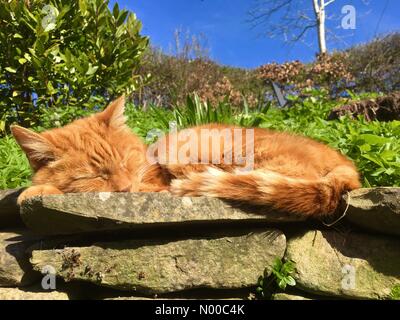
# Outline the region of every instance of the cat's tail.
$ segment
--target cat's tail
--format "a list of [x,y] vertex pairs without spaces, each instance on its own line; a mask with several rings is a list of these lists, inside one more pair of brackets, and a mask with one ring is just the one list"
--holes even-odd
[[223,171],[211,167],[206,171],[198,173],[190,173],[186,179],[173,180],[171,184],[171,192],[183,196],[210,196],[268,206],[269,209],[310,216],[321,216],[333,214],[338,206],[343,193],[360,187],[358,171],[350,165],[339,165],[322,178],[311,180],[291,177],[269,170],[242,171],[233,173]]

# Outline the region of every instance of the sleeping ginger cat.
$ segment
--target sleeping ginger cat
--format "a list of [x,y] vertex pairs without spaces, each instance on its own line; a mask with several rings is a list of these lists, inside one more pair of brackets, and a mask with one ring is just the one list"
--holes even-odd
[[[209,196],[240,201],[265,206],[271,209],[310,216],[320,216],[333,214],[338,206],[342,193],[360,187],[359,175],[352,162],[336,151],[311,139],[286,133],[272,131],[258,128],[254,129],[252,170],[244,171],[245,162],[228,162],[228,156],[225,152],[217,162],[209,163],[198,161],[206,150],[212,153],[204,139],[197,140],[200,155],[190,155],[191,162],[171,161],[169,144],[178,133],[187,136],[194,133],[201,137],[200,131],[204,129],[226,130],[230,133],[247,130],[232,126],[213,124],[200,126],[172,133],[162,138],[150,147],[155,151],[152,158],[148,157],[148,147],[125,125],[124,108],[124,98],[122,97],[113,102],[102,112],[83,119],[77,120],[62,128],[53,129],[39,134],[18,126],[12,126],[11,130],[15,138],[27,156],[34,172],[33,185],[24,191],[18,199],[19,203],[28,198],[36,195],[102,191],[125,192],[156,192],[168,190],[174,194],[181,196]],[[232,144],[231,153],[235,148],[243,151],[246,147],[246,141],[239,141]],[[220,136],[217,146],[223,147],[224,142]],[[182,142],[178,142],[177,149],[184,147]],[[211,142],[212,137],[208,137],[206,141]]]

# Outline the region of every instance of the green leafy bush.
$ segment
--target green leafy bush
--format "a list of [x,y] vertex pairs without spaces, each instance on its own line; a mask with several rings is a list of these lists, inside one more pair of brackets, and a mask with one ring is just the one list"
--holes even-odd
[[28,127],[36,126],[41,123],[41,116],[49,108],[69,106],[86,110],[90,110],[111,100],[122,93],[131,93],[143,80],[133,74],[139,63],[143,52],[148,44],[148,39],[140,35],[141,25],[134,14],[120,9],[116,3],[112,11],[108,7],[108,1],[100,0],[37,0],[31,1],[9,0],[11,1],[0,1],[0,128],[6,129],[10,123],[17,122]]

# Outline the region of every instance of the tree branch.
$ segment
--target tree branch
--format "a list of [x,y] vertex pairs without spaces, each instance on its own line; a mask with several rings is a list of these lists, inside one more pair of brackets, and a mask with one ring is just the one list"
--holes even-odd
[[316,27],[318,25],[316,24],[311,24],[313,25],[309,25],[305,27],[304,28],[300,33],[300,34],[297,35],[293,37],[291,41],[295,42],[301,40],[303,36],[307,33],[308,30]]
[[[251,17],[252,15],[252,20],[253,22],[257,20],[265,19],[269,19],[274,13],[278,12],[285,7],[290,5],[293,0],[277,1],[272,1],[274,0],[270,1],[266,1],[261,4],[254,9],[249,11],[248,13]],[[259,8],[266,6],[267,8],[267,9],[261,9]],[[270,8],[268,8],[272,3],[273,6]]]
[[301,41],[308,33],[311,29],[315,28],[319,37],[318,41],[323,43],[322,50],[320,44],[320,50],[326,51],[325,38],[325,12],[324,8],[336,0],[259,0],[249,13],[250,18],[248,20],[252,28],[261,27],[263,30],[262,34],[269,37],[283,36],[284,42],[292,42]]
[[320,11],[320,7],[318,3],[318,0],[313,0],[314,11],[316,14],[317,15],[318,15]]
[[328,1],[328,2],[324,4],[324,8],[325,8],[334,2],[335,2],[335,0],[332,0]]

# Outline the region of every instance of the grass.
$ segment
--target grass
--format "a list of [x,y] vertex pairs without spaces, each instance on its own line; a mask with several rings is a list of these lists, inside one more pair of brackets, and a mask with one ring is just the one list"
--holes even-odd
[[[155,128],[166,132],[169,127],[169,122],[174,121],[181,128],[192,125],[213,122],[236,124],[244,126],[256,126],[292,132],[305,135],[328,144],[354,160],[363,176],[363,183],[365,187],[380,186],[400,186],[400,142],[398,138],[400,134],[400,121],[384,122],[367,122],[363,119],[353,120],[346,117],[337,120],[329,121],[325,120],[330,110],[345,101],[331,101],[323,91],[313,90],[306,99],[291,97],[292,107],[283,109],[267,105],[258,110],[250,110],[245,105],[242,110],[238,110],[223,102],[217,106],[201,101],[196,97],[188,99],[186,106],[179,106],[172,110],[151,107],[144,109],[128,104],[126,110],[129,125],[135,133],[144,138]],[[29,185],[30,170],[27,160],[10,135],[0,139],[0,188],[14,188]],[[53,114],[48,114],[41,129],[45,129],[55,123]],[[79,110],[76,115],[63,113],[61,119],[71,119],[83,115]],[[353,99],[361,98],[352,94]],[[152,141],[151,136],[146,142]]]
[[266,119],[265,116],[270,107],[269,103],[257,110],[253,111],[249,110],[247,103],[245,102],[242,110],[238,110],[234,108],[226,101],[222,101],[216,106],[214,106],[207,101],[201,101],[197,94],[192,97],[188,97],[187,102],[185,106],[176,106],[173,111],[173,117],[179,129],[194,125],[198,125],[210,123],[217,123],[234,124],[246,127],[254,127],[258,126]]
[[19,147],[13,138],[9,136],[0,139],[0,189],[7,189],[28,186],[30,183],[31,170],[30,169],[29,164]]

